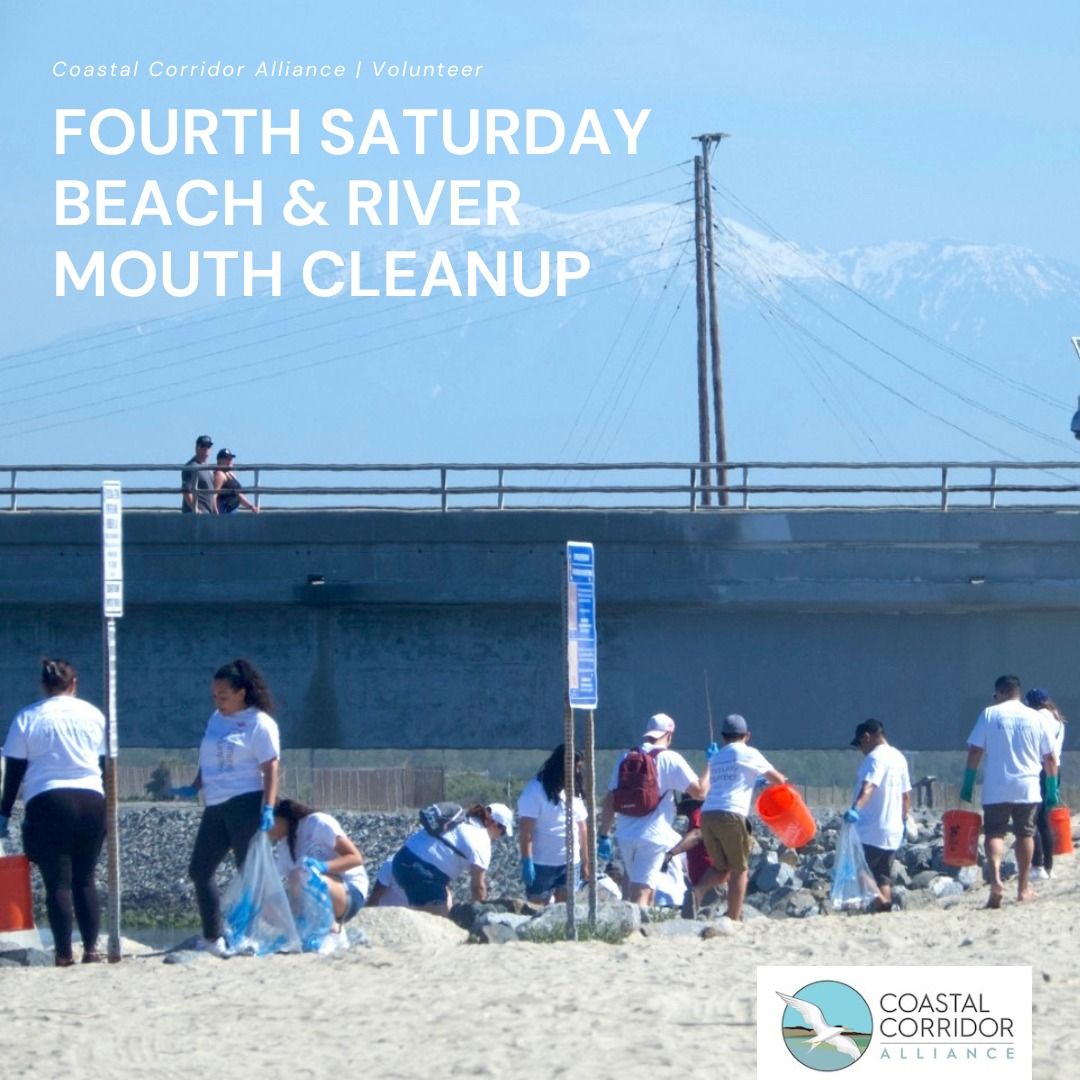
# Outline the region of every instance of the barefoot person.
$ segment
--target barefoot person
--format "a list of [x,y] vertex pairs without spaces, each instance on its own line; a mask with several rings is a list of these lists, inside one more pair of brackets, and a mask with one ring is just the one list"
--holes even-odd
[[97,945],[100,922],[100,903],[95,883],[95,869],[106,832],[104,787],[100,762],[105,753],[105,716],[94,706],[76,697],[77,675],[71,664],[59,659],[43,659],[41,673],[43,698],[19,712],[12,722],[4,747],[5,769],[3,793],[0,803],[0,837],[8,837],[8,821],[21,783],[24,787],[25,811],[23,838],[25,855],[40,869],[44,885],[46,908],[54,940],[56,967],[72,965],[72,923],[77,921],[83,944],[82,963],[100,961]]
[[1040,768],[1046,768],[1046,805],[1057,806],[1057,762],[1048,732],[1039,714],[1022,701],[1020,680],[1014,675],[1004,675],[996,679],[992,705],[982,711],[968,739],[968,751],[965,774],[960,796],[961,801],[971,803],[978,766],[983,765],[982,801],[984,817],[985,849],[990,878],[989,908],[1000,908],[1003,896],[1001,869],[1005,836],[1011,821],[1018,872],[1018,901],[1035,900],[1036,895],[1029,882],[1033,853],[1037,811],[1041,801],[1039,783]]

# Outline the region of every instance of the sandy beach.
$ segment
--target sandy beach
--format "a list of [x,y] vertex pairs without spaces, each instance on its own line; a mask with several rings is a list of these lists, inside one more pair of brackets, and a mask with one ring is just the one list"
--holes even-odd
[[494,1077],[748,1077],[755,1071],[755,969],[758,964],[1031,964],[1033,975],[1035,1080],[1064,1077],[1061,1065],[1080,1056],[1080,1032],[1071,1015],[1080,994],[1080,879],[1074,858],[1062,858],[1037,902],[986,912],[982,889],[924,908],[883,916],[833,916],[802,920],[753,919],[730,935],[703,940],[636,937],[619,946],[593,942],[488,946],[452,944],[457,928],[431,935],[439,944],[403,947],[372,946],[329,957],[296,956],[164,964],[160,956],[130,956],[122,964],[53,969],[5,969],[0,976],[5,1077],[212,1077],[239,1072],[262,1077],[327,1077],[347,1072],[382,1078],[476,1075]]

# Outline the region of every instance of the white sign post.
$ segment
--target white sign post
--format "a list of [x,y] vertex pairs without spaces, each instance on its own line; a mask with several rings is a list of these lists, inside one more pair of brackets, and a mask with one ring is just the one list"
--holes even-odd
[[108,961],[112,964],[122,959],[120,932],[120,883],[117,786],[118,776],[117,764],[118,742],[116,696],[116,619],[123,616],[122,500],[121,485],[119,481],[105,481],[102,485],[101,503],[102,523],[102,597],[104,653],[103,658],[105,711],[107,720],[106,739],[107,750],[105,779],[106,807]]
[[594,711],[597,706],[597,642],[595,592],[595,555],[592,543],[569,541],[566,546],[565,611],[568,690],[565,714],[565,748],[564,769],[566,800],[566,880],[568,884],[567,938],[576,938],[573,882],[574,878],[576,831],[573,816],[575,784],[574,708],[587,709],[583,768],[584,794],[588,806],[587,841],[591,871],[589,883],[589,924],[596,926],[597,884],[595,809],[595,724]]

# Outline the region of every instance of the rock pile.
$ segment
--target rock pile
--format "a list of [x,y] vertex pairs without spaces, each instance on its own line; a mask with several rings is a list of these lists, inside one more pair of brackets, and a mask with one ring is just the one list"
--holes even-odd
[[[130,804],[120,807],[120,836],[122,904],[126,926],[183,926],[196,924],[196,905],[186,870],[201,812],[194,804]],[[829,893],[834,854],[841,820],[835,811],[817,813],[818,832],[813,841],[797,852],[782,848],[766,830],[756,823],[751,865],[746,917],[803,918],[830,913]],[[902,907],[944,901],[980,884],[982,875],[977,867],[958,869],[944,866],[941,815],[928,811],[918,811],[919,838],[901,848],[894,870],[894,896]],[[416,826],[415,814],[341,812],[336,816],[364,853],[372,877]],[[491,925],[485,936],[506,938],[508,928],[516,934],[534,911],[519,900],[510,899],[490,911],[474,905],[460,904],[456,910],[460,926],[475,934]],[[488,874],[489,896],[521,898],[516,842],[505,841],[494,844],[493,862]],[[555,907],[547,908],[535,930],[541,937],[548,933],[547,922],[560,920]],[[725,904],[717,902],[700,913],[705,920],[722,917]],[[633,914],[615,914],[619,902],[604,905],[605,918],[634,920]],[[44,915],[38,875],[34,873],[35,899],[42,922]],[[19,850],[17,817],[12,823],[10,853]],[[219,872],[222,886],[234,871],[230,858]],[[467,879],[457,882],[457,900],[468,900]],[[1004,875],[1015,874],[1015,864],[1006,861]],[[104,889],[105,860],[101,859],[100,878]]]

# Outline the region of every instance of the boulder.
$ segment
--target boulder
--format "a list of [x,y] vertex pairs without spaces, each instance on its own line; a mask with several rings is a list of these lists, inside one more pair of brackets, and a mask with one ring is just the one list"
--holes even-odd
[[914,876],[920,873],[931,869],[934,861],[934,847],[928,843],[908,845],[901,853],[901,859],[908,873]]
[[751,886],[754,891],[770,893],[779,888],[790,887],[798,887],[802,883],[791,864],[781,861],[763,861],[756,872]]
[[964,888],[959,882],[948,876],[942,875],[933,879],[927,886],[927,892],[938,899],[963,894]]
[[[642,926],[641,910],[638,905],[624,901],[597,906],[597,931],[601,933],[629,935],[640,930]],[[524,940],[536,939],[545,940],[558,933],[566,926],[566,903],[554,903],[545,908],[541,915],[519,926],[517,930],[518,937]],[[579,903],[575,908],[575,919],[579,928],[588,924],[588,906]]]
[[9,962],[4,966],[37,967],[50,967],[54,965],[54,955],[39,948],[26,947],[6,950],[0,953],[0,959]]
[[805,889],[798,889],[786,901],[785,908],[789,917],[798,918],[804,918],[818,915],[820,910],[818,900],[812,893]]
[[919,890],[927,888],[931,882],[942,876],[938,871],[927,869],[916,874],[911,878],[910,887],[915,890]]
[[503,923],[487,922],[478,929],[477,936],[481,944],[506,944],[517,940],[515,929],[511,926]]
[[701,938],[704,928],[702,922],[679,919],[669,919],[662,921],[656,921],[647,923],[642,926],[643,935],[650,938]]

